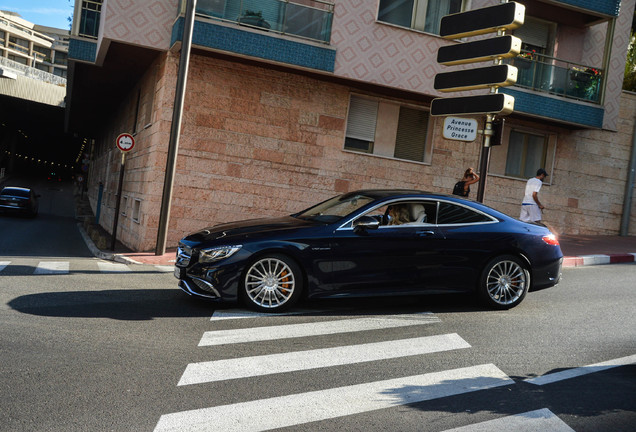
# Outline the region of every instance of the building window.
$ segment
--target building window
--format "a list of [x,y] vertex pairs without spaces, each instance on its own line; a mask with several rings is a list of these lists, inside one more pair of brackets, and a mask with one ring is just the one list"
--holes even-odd
[[391,101],[372,99],[351,95],[344,148],[347,150],[418,162],[430,162],[430,152],[427,146],[429,125],[429,112],[423,109],[404,105]]
[[135,222],[139,223],[140,221],[140,210],[141,200],[139,199],[134,199],[133,203],[132,216],[132,220]]
[[82,3],[79,34],[81,36],[85,36],[93,38],[97,38],[99,33],[99,27],[102,2],[101,0],[89,1],[91,0],[84,0]]
[[435,34],[439,34],[439,24],[442,17],[449,14],[454,13],[461,12],[462,8],[462,0],[380,0],[378,16],[377,20]]
[[59,51],[55,51],[54,59],[54,63],[58,65],[60,65],[67,66],[68,62],[68,54],[65,52]]
[[526,178],[534,177],[538,169],[546,166],[546,159],[548,147],[548,135],[533,134],[513,129],[510,133],[506,163],[506,175],[511,177]]

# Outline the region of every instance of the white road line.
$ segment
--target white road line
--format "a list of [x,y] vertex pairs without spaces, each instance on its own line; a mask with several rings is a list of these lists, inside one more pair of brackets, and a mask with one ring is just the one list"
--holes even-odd
[[38,275],[59,274],[65,274],[69,273],[69,262],[43,261],[39,263],[34,272],[34,274]]
[[542,409],[505,417],[493,420],[466,426],[447,430],[443,432],[507,432],[511,431],[520,432],[541,432],[545,431],[556,432],[573,432],[575,431],[548,409]]
[[8,261],[0,261],[0,271],[4,270],[4,268],[5,268],[12,262]]
[[240,329],[213,331],[205,332],[198,346],[208,346],[284,339],[302,337],[354,332],[428,324],[440,322],[439,318],[430,313],[408,315],[397,315],[339,320],[324,322],[308,323]]
[[241,309],[230,309],[226,310],[216,310],[210,320],[213,321],[232,319],[252,318],[259,317],[269,317],[284,316],[299,315],[313,313],[319,313],[323,311],[311,310],[296,310],[288,312],[275,313],[259,312]]
[[130,268],[125,264],[105,261],[98,261],[97,264],[101,273],[114,273],[131,272]]
[[189,364],[183,374],[178,385],[186,385],[250,377],[358,363],[397,358],[470,347],[470,345],[457,334],[448,334],[424,337],[322,349],[213,361]]
[[425,401],[502,386],[514,384],[512,380],[493,364],[488,364],[471,367],[368,383],[234,404],[162,415],[154,432],[177,431],[181,432],[210,431],[238,432],[261,431],[291,426]]
[[636,363],[636,355],[632,355],[624,357],[590,365],[566,370],[524,380],[526,382],[537,385],[543,385],[581,376],[606,370],[612,368],[628,365]]

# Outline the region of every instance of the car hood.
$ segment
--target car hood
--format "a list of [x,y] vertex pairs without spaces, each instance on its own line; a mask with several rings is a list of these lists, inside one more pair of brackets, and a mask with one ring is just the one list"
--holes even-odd
[[289,231],[307,227],[316,226],[315,222],[300,219],[289,216],[278,218],[255,219],[228,223],[206,228],[190,234],[183,239],[188,242],[199,243],[215,240],[223,238],[232,239],[251,237],[256,237],[274,232]]

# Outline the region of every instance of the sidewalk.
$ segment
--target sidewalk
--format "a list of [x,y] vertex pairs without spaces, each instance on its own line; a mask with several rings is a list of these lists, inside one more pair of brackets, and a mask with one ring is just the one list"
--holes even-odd
[[[636,262],[636,237],[577,235],[563,235],[558,238],[564,255],[563,267],[571,267],[617,263],[631,263]],[[130,264],[142,264],[151,265],[174,266],[176,255],[176,249],[168,249],[165,254],[157,256],[154,252],[138,252],[99,250],[88,236],[81,225],[79,224],[80,231],[93,255],[100,258]]]

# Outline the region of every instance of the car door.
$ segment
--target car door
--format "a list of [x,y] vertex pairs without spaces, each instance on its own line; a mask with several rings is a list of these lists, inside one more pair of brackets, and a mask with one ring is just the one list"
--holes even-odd
[[438,274],[439,278],[434,284],[449,290],[469,290],[473,289],[479,278],[484,265],[491,255],[493,250],[505,234],[496,234],[494,228],[498,222],[498,220],[477,210],[462,204],[440,200],[439,205],[437,225],[444,240],[443,246],[439,258],[440,266]]
[[[331,250],[332,272],[329,282],[324,288],[326,294],[373,295],[414,293],[426,290],[430,286],[429,282],[436,279],[439,266],[439,246],[444,237],[435,224],[430,222],[413,222],[400,225],[388,225],[386,217],[382,218],[382,207],[366,213],[384,221],[376,229],[345,227],[338,229],[334,234]],[[420,204],[430,214],[429,218],[434,219],[437,205],[435,201],[410,201],[400,202],[409,205]]]

